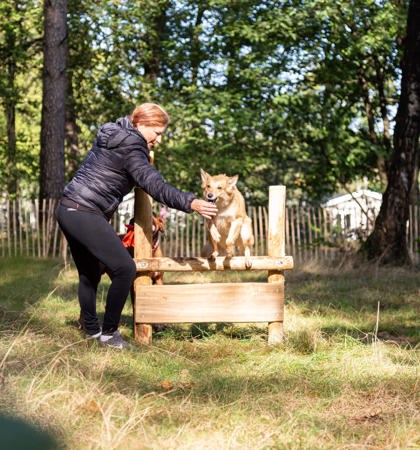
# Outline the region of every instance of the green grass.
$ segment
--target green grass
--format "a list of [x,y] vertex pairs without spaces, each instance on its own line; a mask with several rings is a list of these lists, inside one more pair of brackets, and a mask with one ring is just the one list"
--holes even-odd
[[[174,326],[154,335],[153,345],[124,353],[102,349],[83,340],[75,325],[78,316],[76,272],[72,269],[63,270],[60,261],[16,258],[0,259],[0,410],[50,434],[60,448],[82,449],[407,449],[420,447],[418,324],[420,297],[420,281],[417,271],[367,268],[351,269],[329,269],[309,264],[286,273],[285,340],[279,347],[267,346],[267,324],[209,324]],[[264,280],[264,273],[230,274],[166,274],[165,282],[242,281]],[[127,301],[121,329],[124,335],[132,339],[131,307]],[[105,279],[98,292],[98,310],[102,313],[108,283]],[[375,335],[378,301],[380,305],[378,334]],[[5,427],[0,416],[0,440]]]

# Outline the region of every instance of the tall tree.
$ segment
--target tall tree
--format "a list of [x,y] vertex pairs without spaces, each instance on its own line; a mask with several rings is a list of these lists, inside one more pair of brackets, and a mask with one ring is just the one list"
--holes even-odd
[[[279,161],[279,168],[286,168],[286,178],[282,177],[286,184],[299,186],[302,190],[300,196],[307,199],[318,200],[338,189],[347,187],[358,178],[365,176],[381,190],[386,182],[385,169],[389,160],[391,143],[389,125],[394,105],[398,103],[396,81],[399,75],[400,45],[407,12],[404,3],[387,0],[347,0],[343,2],[311,0],[294,0],[292,9],[288,2],[283,7],[283,16],[289,15],[293,32],[284,53],[292,56],[292,63],[288,69],[288,86],[281,90],[269,110],[272,120],[265,123],[266,131],[272,130],[273,142],[272,161]],[[266,173],[271,181],[278,174],[271,170]]]
[[[292,0],[285,2],[269,0],[244,0],[238,3],[227,0],[106,0],[67,0],[68,11],[69,49],[67,72],[67,177],[71,175],[90,146],[98,124],[128,113],[136,103],[152,100],[163,104],[173,118],[168,131],[169,138],[156,156],[156,163],[168,181],[192,190],[199,190],[199,167],[215,172],[239,173],[241,186],[251,193],[253,202],[265,203],[267,184],[285,183],[289,188],[289,197],[315,201],[365,176],[379,189],[379,174],[387,165],[391,139],[393,105],[398,103],[399,62],[401,58],[401,35],[405,29],[408,0]],[[33,157],[39,158],[39,142],[32,137],[40,135],[39,57],[36,53],[27,72],[18,67],[17,90],[19,94],[16,111],[17,168],[31,183],[40,165],[33,163]],[[5,171],[7,150],[6,113],[0,115],[0,171]],[[36,0],[13,0],[16,4],[42,6],[52,5]],[[6,65],[0,57],[0,81],[5,86]],[[38,97],[28,101],[28,82],[33,79],[31,89]],[[11,25],[5,20],[0,26],[0,46],[3,38],[2,27]],[[9,5],[12,0],[0,0],[0,5]],[[43,173],[52,166],[43,163]],[[53,168],[54,180],[60,172]],[[30,153],[32,159],[21,159]]]
[[413,184],[417,183],[418,171],[420,119],[420,0],[411,0],[409,5],[404,53],[402,65],[401,95],[397,113],[393,141],[394,148],[388,175],[388,182],[379,214],[376,221],[374,230],[366,242],[367,257],[371,260],[375,259],[384,264],[391,264],[398,265],[410,262],[409,254],[406,242],[406,226],[408,217],[410,194],[413,188]]
[[64,146],[65,136],[66,73],[67,55],[67,0],[44,0],[44,63],[42,76],[43,84],[40,167],[40,199],[49,198],[60,198],[65,182]]
[[[4,186],[10,196],[16,195],[19,191],[20,171],[22,159],[28,158],[28,141],[24,152],[19,146],[19,142],[22,138],[22,132],[19,137],[19,123],[17,119],[17,111],[22,115],[26,115],[25,107],[22,103],[26,105],[32,101],[28,92],[33,78],[31,71],[34,67],[34,60],[40,51],[41,34],[38,25],[39,19],[38,14],[40,9],[32,1],[10,0],[0,2],[0,16],[8,19],[0,21],[0,92],[1,104],[5,118],[5,131],[1,133],[6,137],[4,145],[4,158],[2,158],[3,149],[0,144],[0,170],[7,175],[1,179],[0,185]],[[33,123],[33,117],[26,117],[21,122],[29,124]]]

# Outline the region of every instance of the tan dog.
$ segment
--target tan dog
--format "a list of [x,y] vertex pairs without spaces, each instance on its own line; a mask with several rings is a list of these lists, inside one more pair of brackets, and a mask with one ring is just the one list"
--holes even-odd
[[203,193],[206,200],[215,203],[218,209],[217,215],[211,219],[206,221],[208,240],[209,242],[203,247],[201,256],[213,259],[219,255],[230,257],[234,256],[234,251],[236,246],[239,255],[244,255],[246,259],[246,267],[251,267],[251,263],[250,258],[251,252],[250,248],[254,245],[254,239],[252,231],[252,220],[247,216],[244,198],[236,186],[238,176],[229,177],[223,174],[212,176],[200,168],[202,183]]

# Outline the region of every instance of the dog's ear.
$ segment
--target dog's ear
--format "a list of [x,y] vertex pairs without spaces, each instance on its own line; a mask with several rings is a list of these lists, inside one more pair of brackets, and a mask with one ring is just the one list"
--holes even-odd
[[238,179],[238,175],[236,175],[234,176],[229,178],[229,186],[233,187],[234,186],[237,184]]
[[202,187],[204,188],[210,175],[201,168],[200,167],[200,171],[202,182]]

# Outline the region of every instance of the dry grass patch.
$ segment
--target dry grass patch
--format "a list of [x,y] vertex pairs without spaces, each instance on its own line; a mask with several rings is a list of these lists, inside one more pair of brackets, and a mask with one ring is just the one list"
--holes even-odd
[[[61,447],[71,449],[264,449],[410,449],[419,445],[418,353],[415,346],[419,332],[411,328],[417,306],[418,274],[408,271],[364,271],[346,269],[342,273],[313,266],[294,271],[287,277],[286,336],[282,346],[268,347],[266,325],[244,324],[207,324],[170,327],[156,335],[153,345],[122,353],[87,344],[74,326],[78,313],[75,270],[60,272],[54,262],[40,264],[38,276],[34,271],[32,283],[38,283],[39,296],[22,302],[20,311],[11,304],[5,308],[0,328],[0,409],[54,433]],[[12,261],[13,274],[8,276],[7,292],[15,291],[14,298],[21,302],[28,291],[27,285],[22,293],[17,275],[27,262]],[[132,339],[131,310],[128,304],[124,312],[122,333]],[[375,337],[377,300],[381,301],[379,332]],[[200,274],[181,281],[202,282],[204,277]],[[104,289],[100,291],[99,311],[103,311]],[[381,333],[387,332],[389,339],[380,340]]]

